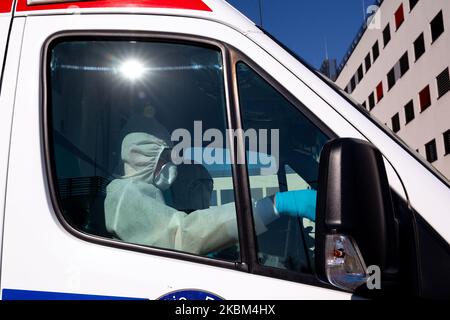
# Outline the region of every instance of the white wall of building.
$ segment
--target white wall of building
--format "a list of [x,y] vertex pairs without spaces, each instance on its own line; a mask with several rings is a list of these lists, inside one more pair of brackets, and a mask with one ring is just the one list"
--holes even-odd
[[[400,116],[400,130],[397,134],[414,149],[418,149],[421,155],[425,156],[425,144],[436,138],[438,160],[432,163],[440,171],[450,178],[450,156],[445,154],[443,133],[450,129],[450,91],[438,100],[438,93],[436,77],[450,65],[450,0],[420,0],[415,7],[410,11],[410,0],[385,0],[381,5],[376,17],[379,27],[375,29],[367,29],[336,80],[338,86],[345,88],[362,63],[364,67],[364,77],[351,94],[353,98],[361,104],[365,102],[369,108],[368,96],[374,91],[376,103],[376,87],[380,81],[383,81],[384,98],[371,110],[371,114],[392,128],[391,119],[397,112]],[[387,75],[392,68],[407,50],[410,69],[402,78],[398,80],[392,89],[388,91]],[[445,32],[432,44],[430,21],[442,10],[443,14]],[[432,106],[420,113],[419,92],[428,85],[430,86]],[[414,42],[422,32],[425,39],[425,53],[416,62],[414,50]],[[406,125],[404,107],[413,98],[415,119]],[[405,20],[398,30],[396,30],[394,13],[403,2]],[[391,29],[391,40],[384,48],[383,31],[389,22]],[[377,60],[373,63],[372,47],[378,39],[380,54]],[[366,74],[364,58],[371,51],[372,66]]]

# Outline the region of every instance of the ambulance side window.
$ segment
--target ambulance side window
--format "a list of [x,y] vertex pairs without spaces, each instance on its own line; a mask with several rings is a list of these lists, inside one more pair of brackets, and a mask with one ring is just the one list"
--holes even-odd
[[[227,163],[210,164],[203,161],[204,150],[210,142],[202,140],[202,133],[210,129],[225,136],[226,126],[226,110],[222,50],[211,45],[182,42],[147,41],[141,38],[126,39],[108,38],[67,38],[58,40],[50,45],[47,64],[48,129],[54,188],[61,214],[71,227],[82,233],[116,241],[105,242],[112,245],[134,244],[232,261],[239,261],[239,248],[231,164]],[[224,158],[230,153],[226,145],[215,148]],[[226,257],[217,253],[229,247],[234,248]]]
[[[279,192],[285,192],[295,190],[317,190],[317,185],[320,153],[324,145],[329,139],[325,134],[279,92],[245,63],[239,62],[236,67],[241,115],[245,132],[253,130],[259,134],[259,145],[246,144],[250,189],[252,199],[275,195]],[[314,219],[285,216],[274,221],[268,227],[268,231],[257,236],[258,257],[261,265],[305,273],[313,273],[314,259],[314,247],[315,225]]]

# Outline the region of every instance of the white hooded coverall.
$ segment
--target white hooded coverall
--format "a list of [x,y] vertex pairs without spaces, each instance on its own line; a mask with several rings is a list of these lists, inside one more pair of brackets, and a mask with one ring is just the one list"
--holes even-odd
[[[140,132],[135,132],[127,135],[123,140],[121,154],[124,165],[125,175],[121,178],[113,180],[107,187],[107,195],[105,201],[105,218],[107,230],[120,240],[131,243],[176,250],[195,254],[204,255],[221,249],[236,243],[238,239],[236,213],[234,203],[191,212],[190,214],[177,210],[165,204],[162,192],[154,183],[155,168],[164,149],[170,148],[171,142],[159,138],[151,134]],[[258,234],[266,231],[265,226],[274,220],[279,216],[274,212],[272,201],[267,198],[256,203],[253,210],[256,229]]]

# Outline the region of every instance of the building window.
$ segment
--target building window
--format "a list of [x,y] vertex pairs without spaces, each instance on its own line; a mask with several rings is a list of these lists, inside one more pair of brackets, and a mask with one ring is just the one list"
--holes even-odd
[[373,62],[375,62],[379,56],[379,54],[380,54],[378,41],[373,45],[372,50],[373,58]]
[[394,86],[396,82],[395,73],[395,68],[396,67],[392,68],[390,72],[389,72],[387,76],[388,86],[388,90],[389,90]]
[[385,48],[391,39],[391,35],[389,22],[388,24],[383,31],[383,35],[384,47],[385,45]]
[[432,21],[430,24],[431,26],[432,42],[436,41],[444,31],[444,25],[443,14],[441,10]]
[[358,83],[361,82],[364,76],[363,67],[363,65],[361,64],[357,71],[358,81]]
[[376,88],[377,98],[377,102],[379,103],[383,97],[384,95],[383,88],[383,84],[381,81]]
[[409,63],[408,52],[404,52],[406,53],[400,58],[400,66],[401,76],[402,78],[409,69]]
[[352,94],[351,93],[350,83],[346,86],[345,90],[348,94]]
[[374,93],[372,92],[369,97],[368,99],[369,103],[369,110],[372,110],[375,106],[375,102]]
[[355,90],[356,86],[355,77],[353,76],[350,82],[350,91],[351,93]]
[[396,133],[400,131],[400,122],[399,113],[398,113],[394,115],[391,120],[392,124],[392,130]]
[[402,3],[395,13],[395,19],[396,29],[398,30],[404,21],[404,14],[403,3]]
[[411,11],[412,11],[414,7],[415,7],[419,0],[409,0],[410,10]]
[[450,130],[447,130],[443,135],[444,139],[445,152],[445,156],[446,155],[450,154]]
[[442,73],[437,76],[438,95],[439,97],[440,98],[445,95],[449,90],[450,92],[450,83],[449,68],[446,68]]
[[364,109],[367,109],[367,104],[365,100],[361,105]]
[[436,141],[434,138],[433,140],[428,143],[425,145],[426,153],[426,157],[428,162],[432,163],[438,160],[437,154]]
[[404,108],[405,112],[406,124],[407,124],[412,121],[415,117],[414,108],[414,103],[412,99],[408,104],[406,104]]
[[430,88],[428,85],[419,93],[420,103],[421,112],[422,112],[428,108],[431,104],[431,99]]
[[415,56],[416,62],[425,52],[425,46],[424,35],[423,33],[415,40],[414,45]]
[[365,62],[366,72],[366,74],[371,67],[371,60],[370,51],[365,58]]

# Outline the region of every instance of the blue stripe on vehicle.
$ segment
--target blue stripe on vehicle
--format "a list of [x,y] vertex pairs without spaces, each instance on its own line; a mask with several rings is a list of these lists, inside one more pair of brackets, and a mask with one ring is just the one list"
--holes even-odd
[[145,300],[147,299],[135,298],[123,297],[109,296],[95,295],[81,294],[69,293],[55,292],[35,291],[25,290],[7,289],[3,289],[2,294],[2,299],[5,300]]

